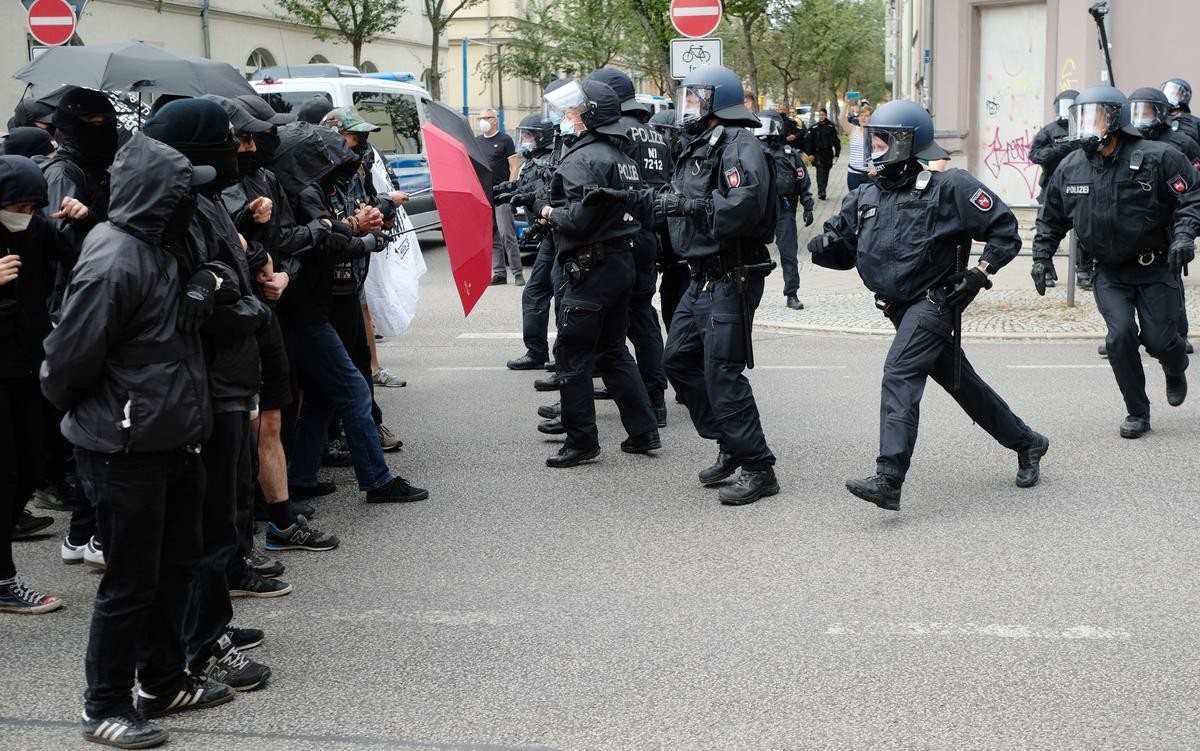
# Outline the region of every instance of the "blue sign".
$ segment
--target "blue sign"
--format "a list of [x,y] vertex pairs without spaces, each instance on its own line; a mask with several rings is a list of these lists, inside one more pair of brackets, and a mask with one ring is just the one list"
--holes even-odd
[[857,91],[846,92],[846,100],[856,100],[861,98],[861,93]]

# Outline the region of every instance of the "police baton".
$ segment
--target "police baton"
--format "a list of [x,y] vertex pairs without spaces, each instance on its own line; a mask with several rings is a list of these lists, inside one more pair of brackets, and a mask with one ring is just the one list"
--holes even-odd
[[762,263],[752,264],[740,264],[733,270],[735,283],[739,296],[742,315],[742,326],[745,345],[747,369],[754,369],[754,360],[752,338],[752,323],[751,314],[745,292],[748,285],[750,273],[761,271],[770,273],[777,265],[772,259]]

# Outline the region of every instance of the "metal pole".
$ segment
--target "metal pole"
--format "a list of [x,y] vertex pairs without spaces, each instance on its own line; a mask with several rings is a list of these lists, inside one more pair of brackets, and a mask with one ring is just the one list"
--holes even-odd
[[209,13],[210,5],[209,0],[203,0],[201,11],[202,32],[203,46],[203,56],[206,58],[211,58],[210,27],[209,29]]
[[932,58],[934,22],[934,0],[925,0],[925,14],[923,35],[925,43],[924,48],[924,65],[925,107],[933,116],[933,65]]
[[1067,306],[1071,308],[1075,307],[1076,272],[1078,253],[1078,245],[1075,233],[1071,231],[1068,246],[1068,260],[1069,266],[1067,272]]
[[469,118],[468,83],[468,74],[467,70],[468,62],[468,47],[469,39],[464,36],[461,43],[462,65],[462,82],[463,104],[463,114],[465,118]]
[[504,79],[499,68],[499,62],[501,58],[503,44],[496,44],[496,56],[497,66],[496,70],[497,82],[498,122],[498,128],[501,133],[505,132],[505,113],[503,95],[503,87]]

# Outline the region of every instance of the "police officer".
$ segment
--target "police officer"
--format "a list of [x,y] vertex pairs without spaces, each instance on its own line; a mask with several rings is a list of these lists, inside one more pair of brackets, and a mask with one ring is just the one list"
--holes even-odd
[[[1069,109],[1079,92],[1070,88],[1059,93],[1054,100],[1056,119],[1045,126],[1035,135],[1029,154],[1030,161],[1043,167],[1039,178],[1040,191],[1038,197],[1039,204],[1043,200],[1045,186],[1058,165],[1078,144],[1067,137],[1067,126]],[[1092,259],[1081,244],[1078,248],[1076,263],[1076,271],[1077,281],[1082,289],[1091,289]],[[1048,286],[1054,286],[1054,280],[1049,280]]]
[[759,113],[762,125],[754,131],[765,151],[773,156],[775,163],[775,179],[780,202],[779,215],[775,231],[775,241],[778,249],[784,277],[784,292],[788,307],[794,310],[801,310],[805,307],[798,299],[799,274],[796,217],[798,204],[803,206],[803,218],[806,228],[813,223],[813,201],[810,190],[811,184],[801,153],[785,142],[784,120],[778,112],[773,110],[765,110]]
[[[961,325],[961,312],[990,281],[988,277],[1016,257],[1021,245],[1016,217],[988,188],[963,170],[926,171],[918,160],[940,160],[949,156],[933,139],[933,123],[928,113],[913,101],[897,100],[879,106],[865,130],[865,148],[878,176],[847,194],[840,211],[808,245],[815,264],[856,270],[898,332],[885,361],[882,384],[880,446],[875,476],[846,482],[847,489],[854,495],[887,510],[899,510],[901,492],[917,437],[920,402],[929,376],[945,389],[968,415],[1002,445],[1018,454],[1017,486],[1030,487],[1039,482],[1041,457],[1048,451],[1049,440],[1027,427],[963,357],[955,328]],[[967,268],[967,254],[959,250],[972,239],[986,242],[978,265]]]
[[557,260],[567,275],[555,352],[560,384],[561,420],[567,436],[563,449],[545,461],[549,467],[573,467],[599,455],[592,377],[598,371],[617,405],[629,436],[620,446],[626,453],[647,453],[661,447],[656,421],[644,383],[624,342],[628,326],[630,301],[636,277],[632,245],[640,226],[624,208],[615,204],[585,205],[583,198],[588,191],[635,189],[640,185],[639,167],[619,150],[628,130],[620,123],[621,101],[609,85],[591,79],[581,85],[575,81],[547,95],[548,102],[563,115],[559,128],[570,144],[556,170],[550,186],[549,201],[538,199],[534,204],[535,214],[552,225],[558,254]]
[[[666,427],[667,415],[664,395],[668,382],[662,365],[664,349],[662,327],[652,301],[656,287],[659,250],[655,226],[644,226],[634,237],[634,256],[637,275],[631,302],[628,336],[634,347],[637,364],[653,406],[658,426]],[[668,145],[659,132],[647,125],[651,112],[649,108],[636,100],[633,83],[629,76],[615,68],[601,68],[590,74],[587,79],[602,82],[610,86],[621,101],[620,126],[625,127],[628,140],[620,148],[637,166],[644,186],[657,190],[670,183],[673,172],[673,163]]]
[[1163,365],[1169,405],[1181,405],[1187,394],[1185,345],[1177,327],[1182,308],[1178,274],[1194,256],[1194,238],[1200,230],[1200,194],[1194,169],[1183,153],[1162,143],[1143,140],[1139,131],[1130,123],[1126,97],[1114,87],[1100,85],[1082,91],[1071,111],[1070,136],[1080,141],[1081,149],[1065,158],[1048,185],[1034,240],[1032,276],[1038,293],[1044,294],[1046,278],[1053,274],[1053,256],[1061,239],[1072,227],[1096,258],[1095,297],[1107,325],[1106,350],[1129,414],[1120,427],[1120,436],[1134,440],[1150,430],[1150,408],[1139,351],[1140,343]]
[[[742,371],[752,362],[751,326],[771,264],[767,244],[773,237],[778,209],[772,174],[767,157],[748,128],[757,128],[761,121],[744,105],[741,79],[728,68],[713,66],[691,72],[677,89],[677,122],[690,139],[680,154],[671,186],[653,197],[653,212],[667,216],[674,250],[689,263],[693,279],[672,320],[665,349],[665,370],[678,395],[684,399],[700,436],[718,441],[718,459],[698,475],[703,486],[717,485],[742,467],[738,482],[720,489],[719,500],[726,505],[748,504],[780,491],[773,467],[776,459],[767,445],[751,387]],[[629,193],[611,196],[644,216],[650,191],[635,196]]]
[[1190,100],[1192,96],[1192,88],[1186,80],[1179,78],[1173,78],[1163,83],[1161,89],[1167,98],[1171,108],[1169,112],[1172,129],[1182,133],[1193,140],[1200,144],[1200,120],[1190,112]]

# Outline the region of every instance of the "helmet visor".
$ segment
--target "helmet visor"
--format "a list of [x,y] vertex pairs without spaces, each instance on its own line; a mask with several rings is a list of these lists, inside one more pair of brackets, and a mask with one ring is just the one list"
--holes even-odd
[[1070,140],[1078,140],[1092,138],[1104,139],[1108,134],[1116,131],[1119,126],[1121,106],[1111,103],[1087,103],[1072,105],[1070,112],[1068,131]]
[[760,126],[752,130],[753,134],[759,138],[766,138],[779,135],[781,131],[781,124],[776,118],[763,116],[765,117],[760,117]]
[[1074,98],[1063,98],[1058,101],[1057,108],[1057,118],[1064,121],[1068,119],[1070,109],[1074,103]]
[[676,124],[682,127],[708,118],[713,112],[712,103],[715,92],[715,88],[711,86],[682,86],[677,89],[676,100]]
[[1162,114],[1154,103],[1149,101],[1131,101],[1130,106],[1130,120],[1132,125],[1140,130],[1152,127],[1159,123]]
[[1177,107],[1186,102],[1190,95],[1189,91],[1179,83],[1173,81],[1169,81],[1163,84],[1162,89],[1172,107]]
[[864,129],[864,163],[860,167],[866,170],[882,168],[887,165],[905,162],[913,156],[913,148],[914,132],[912,128],[867,125]]
[[543,95],[543,107],[542,114],[543,118],[556,124],[561,122],[564,114],[569,110],[581,111],[588,100],[580,84],[576,81],[571,81]]

